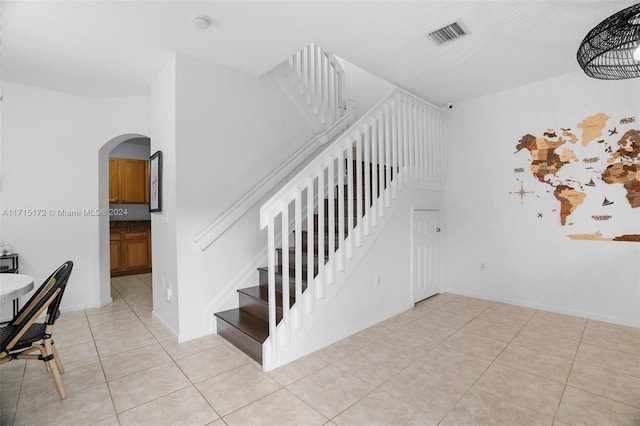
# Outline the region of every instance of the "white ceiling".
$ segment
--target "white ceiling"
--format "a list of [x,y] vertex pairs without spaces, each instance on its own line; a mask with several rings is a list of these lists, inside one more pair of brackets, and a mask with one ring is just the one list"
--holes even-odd
[[[580,70],[574,55],[581,40],[592,27],[610,15],[636,2],[632,1],[408,1],[335,1],[256,1],[13,1],[1,0],[1,31],[2,79],[87,96],[148,95],[150,83],[174,50],[259,75],[263,74],[304,45],[316,43],[347,60],[405,89],[437,104],[463,100]],[[423,34],[461,18],[471,34],[447,45],[437,46]],[[212,17],[213,24],[208,30],[199,30],[192,25],[192,18],[200,13]]]

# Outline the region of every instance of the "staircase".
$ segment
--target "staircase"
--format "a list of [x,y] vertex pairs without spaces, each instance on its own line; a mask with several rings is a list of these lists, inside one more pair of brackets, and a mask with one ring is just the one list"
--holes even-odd
[[[321,221],[318,213],[313,213],[313,238],[308,229],[300,231],[301,237],[298,244],[300,248],[300,259],[296,261],[295,231],[291,233],[289,240],[294,240],[294,245],[286,249],[276,248],[277,262],[274,269],[276,304],[275,312],[277,324],[283,319],[283,298],[288,297],[288,307],[294,307],[297,301],[295,277],[298,269],[296,265],[300,266],[302,294],[307,290],[307,279],[317,277],[321,262],[324,266],[329,260],[330,244],[323,247],[322,257],[319,253],[319,229],[323,227],[323,241],[334,241],[332,256],[339,247],[339,240],[343,234],[345,239],[349,234],[349,206],[358,203],[357,191],[353,191],[351,204],[346,199],[349,195],[348,185],[343,185],[342,191],[336,186],[334,191],[335,196],[332,200],[324,199],[324,217]],[[237,290],[240,307],[215,314],[218,334],[239,348],[257,362],[262,364],[263,351],[262,347],[269,334],[269,267],[258,267],[258,281],[259,285]],[[356,187],[369,192],[369,205],[386,186],[386,167],[379,168],[374,164],[357,166],[355,158],[351,170],[361,170],[362,179],[353,178],[354,188],[360,180],[360,185]],[[365,210],[362,203],[362,208],[350,213],[355,226]],[[330,212],[334,212],[334,221],[329,220]],[[309,253],[313,246],[313,257],[309,260]],[[374,187],[378,188],[375,198],[372,191]],[[288,281],[288,285],[283,292],[283,283]],[[342,201],[338,199],[339,193],[343,194]],[[353,158],[358,157],[354,147]],[[365,170],[369,170],[368,179],[365,175]],[[330,221],[335,225],[330,229]],[[391,173],[390,182],[394,179]],[[338,218],[341,211],[342,217]]]
[[[217,332],[263,366],[265,371],[281,366],[325,345],[345,337],[345,328],[325,316],[333,305],[361,260],[374,245],[407,194],[421,185],[443,186],[444,178],[444,116],[438,108],[400,89],[395,89],[346,131],[342,133],[270,198],[260,209],[260,228],[267,233],[267,265],[258,269],[258,286],[236,290],[239,298],[238,308],[215,313]],[[319,127],[339,124],[345,117],[343,94],[344,75],[336,60],[316,46],[305,48],[280,67],[282,85],[298,103],[299,108],[310,108],[309,121],[318,120]]]

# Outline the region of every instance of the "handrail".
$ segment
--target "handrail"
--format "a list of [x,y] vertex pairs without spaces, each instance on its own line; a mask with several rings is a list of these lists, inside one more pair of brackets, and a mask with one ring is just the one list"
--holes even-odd
[[[271,362],[276,362],[279,347],[288,345],[292,331],[303,326],[305,310],[313,310],[313,300],[325,294],[324,285],[335,281],[336,273],[344,269],[345,261],[354,257],[354,252],[362,243],[362,237],[369,234],[409,179],[415,179],[442,182],[445,178],[444,159],[444,118],[440,109],[419,98],[400,89],[395,89],[305,167],[260,208],[260,229],[267,228],[268,251],[269,345]],[[294,282],[295,308],[290,310],[289,286],[283,284],[281,293],[283,317],[280,323],[276,323],[276,238],[279,232],[281,236],[282,257],[277,269],[282,275],[281,283]],[[303,281],[306,281],[304,310],[302,305]],[[290,268],[289,249],[293,245],[293,263]],[[312,230],[317,232],[306,232],[306,244],[303,248],[302,233]],[[320,260],[314,263],[314,252]]]
[[330,141],[350,124],[353,119],[353,112],[349,111],[347,115],[343,116],[329,128],[315,137],[289,157],[257,185],[240,198],[212,223],[193,239],[194,241],[203,252],[222,235],[252,207],[280,182],[291,173],[306,159],[321,146]]

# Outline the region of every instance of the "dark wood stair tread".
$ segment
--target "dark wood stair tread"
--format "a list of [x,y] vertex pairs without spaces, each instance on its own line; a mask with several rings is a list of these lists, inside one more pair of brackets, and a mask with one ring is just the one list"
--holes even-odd
[[[258,267],[259,275],[259,285],[264,287],[268,287],[268,266]],[[281,293],[282,271],[281,265],[275,265],[276,291]],[[290,294],[295,291],[295,287],[296,279],[295,275],[290,268],[289,273],[289,282]],[[302,285],[302,291],[306,290],[307,286],[307,275],[305,271],[301,277]]]
[[[306,260],[308,252],[306,251],[307,245],[303,245],[302,250],[303,248],[302,254],[303,262],[307,263],[306,262]],[[295,255],[295,247],[290,247],[288,248],[289,254],[290,256]],[[278,253],[282,253],[283,252],[282,248],[276,248],[276,252]],[[318,258],[318,253],[314,251],[314,258]],[[325,254],[325,260],[328,260],[329,256]]]
[[[275,273],[276,279],[281,279],[282,277],[282,269],[281,265],[276,265],[275,268]],[[258,271],[264,275],[264,277],[268,277],[268,269],[267,265],[262,267],[257,267]],[[293,283],[295,282],[295,277],[290,274],[289,276],[289,280]],[[303,283],[303,289],[306,285],[306,274],[305,274],[302,279]]]
[[213,314],[218,318],[233,326],[245,335],[255,341],[261,344],[265,341],[269,334],[269,324],[247,313],[243,310],[237,308]]
[[[265,303],[268,304],[268,288],[263,286],[256,286],[252,287],[236,290],[244,295]],[[277,308],[282,308],[282,293],[276,290],[276,304]],[[290,307],[295,303],[295,295],[290,294]]]

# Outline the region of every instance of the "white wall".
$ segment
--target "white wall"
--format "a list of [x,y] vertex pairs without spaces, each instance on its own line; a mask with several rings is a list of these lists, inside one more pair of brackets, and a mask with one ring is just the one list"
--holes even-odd
[[[566,234],[592,233],[599,229],[610,236],[628,233],[640,233],[640,209],[630,209],[623,197],[604,212],[614,215],[609,222],[592,222],[590,215],[603,211],[594,207],[603,201],[600,196],[591,199],[570,216],[575,225],[560,225],[559,202],[553,197],[553,188],[532,178],[528,165],[523,174],[513,173],[515,168],[528,164],[528,152],[514,154],[519,138],[529,133],[540,137],[547,128],[571,128],[580,138],[583,133],[575,126],[586,117],[603,111],[615,119],[634,115],[640,121],[640,83],[636,80],[606,82],[590,79],[581,73],[575,73],[461,103],[448,113],[448,177],[445,194],[446,291],[626,324],[640,326],[640,244],[627,242],[579,241],[569,239]],[[525,190],[536,192],[525,196],[522,205],[518,195],[509,193],[519,190],[520,184],[515,178],[525,179]],[[608,185],[601,182],[608,194],[622,195],[621,185]],[[480,262],[486,265],[486,271],[480,271]]]
[[[143,160],[148,160],[150,155],[150,145],[149,138],[138,138],[123,142],[118,145],[110,152],[109,157],[122,158],[127,158]],[[145,220],[150,220],[149,204],[110,204],[110,208],[119,211],[123,209],[128,213],[126,214],[112,215],[109,220],[116,221]]]
[[354,122],[359,119],[381,100],[397,87],[389,82],[339,57],[339,64],[344,68],[346,84],[345,90],[347,99],[353,99],[355,102],[355,115]]
[[[259,229],[258,205],[203,253],[194,242],[194,238],[254,186],[314,136],[310,126],[289,99],[270,76],[258,78],[253,75],[183,55],[176,55],[175,64],[168,66],[152,87],[152,118],[151,151],[164,150],[164,210],[170,212],[151,216],[154,234],[153,248],[154,310],[184,340],[211,333],[213,321],[212,311],[206,309],[224,293],[231,295],[228,303],[237,303],[234,290],[227,287],[265,249],[266,238]],[[156,285],[162,278],[174,285],[174,301],[166,303]],[[177,259],[177,271],[171,266]],[[179,301],[175,301],[176,289],[179,294]],[[257,285],[257,271],[254,282],[249,285]]]
[[[106,301],[101,293],[101,265],[103,254],[100,245],[102,238],[108,240],[108,230],[101,236],[100,216],[64,216],[58,210],[78,211],[102,208],[100,197],[100,159],[98,152],[105,143],[121,133],[148,133],[148,97],[101,99],[81,97],[3,81],[2,129],[0,193],[3,209],[36,209],[41,216],[1,216],[2,239],[8,241],[20,256],[20,271],[33,276],[37,285],[65,260],[74,260],[74,269],[61,306],[65,311],[99,306]],[[106,261],[108,269],[108,251]]]
[[[153,315],[175,333],[179,334],[179,301],[180,291],[178,285],[176,231],[177,227],[176,186],[176,146],[177,142],[176,127],[176,59],[174,54],[171,59],[151,84],[151,106],[150,110],[151,120],[151,144],[150,148],[152,152],[162,151],[162,212],[156,212],[151,214],[152,236],[152,249]],[[165,289],[170,286],[172,293],[171,301],[165,298]]]

